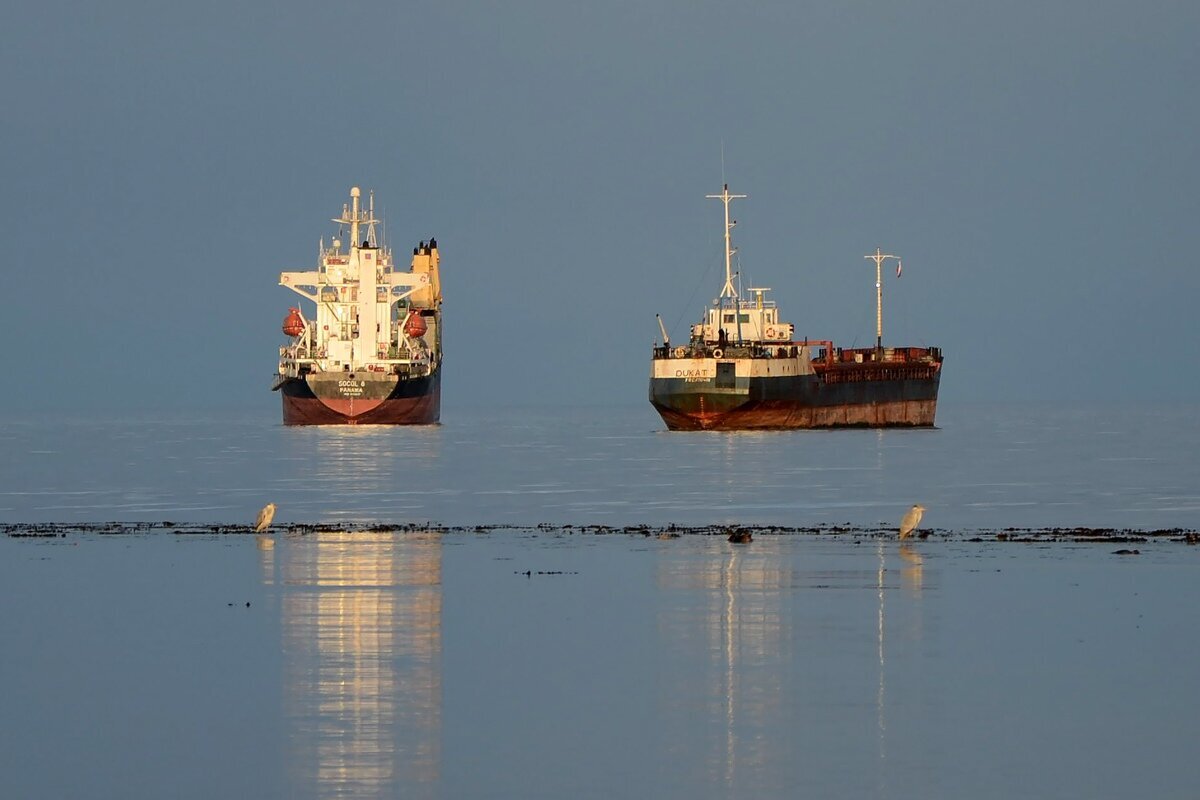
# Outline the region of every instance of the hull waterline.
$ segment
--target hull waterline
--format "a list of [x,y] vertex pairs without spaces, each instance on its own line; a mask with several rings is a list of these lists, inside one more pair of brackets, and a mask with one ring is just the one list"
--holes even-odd
[[319,397],[303,379],[290,379],[280,384],[284,424],[289,426],[312,425],[422,425],[437,424],[440,419],[440,368],[429,377],[399,382],[387,396],[378,398],[333,396]]
[[683,395],[651,391],[651,402],[669,429],[675,431],[717,430],[766,430],[886,427],[931,428],[935,426],[937,381],[931,386],[879,387],[877,391],[866,390],[859,401],[840,400],[833,397],[815,398],[797,394],[794,398],[754,399],[744,396],[697,393]]

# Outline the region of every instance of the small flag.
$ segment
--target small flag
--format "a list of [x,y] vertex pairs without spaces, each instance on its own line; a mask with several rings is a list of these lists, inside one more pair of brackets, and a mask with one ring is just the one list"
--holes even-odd
[[902,269],[902,261],[898,260],[896,274],[897,278],[901,277]]

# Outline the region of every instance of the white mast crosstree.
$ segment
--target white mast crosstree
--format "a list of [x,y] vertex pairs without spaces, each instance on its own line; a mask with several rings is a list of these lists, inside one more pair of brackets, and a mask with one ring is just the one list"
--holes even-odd
[[875,254],[866,255],[864,258],[875,261],[876,269],[877,313],[877,334],[876,349],[882,349],[882,275],[881,266],[884,261],[890,258],[900,261],[900,257],[892,254],[885,254],[877,247]]
[[740,297],[734,288],[732,282],[731,260],[734,251],[731,245],[731,230],[736,224],[736,219],[731,222],[729,211],[730,204],[733,199],[745,199],[748,195],[736,194],[730,194],[728,184],[724,183],[721,195],[706,195],[706,199],[719,199],[723,201],[724,210],[725,283],[719,298],[732,297],[736,323],[737,340],[741,341],[741,330]]

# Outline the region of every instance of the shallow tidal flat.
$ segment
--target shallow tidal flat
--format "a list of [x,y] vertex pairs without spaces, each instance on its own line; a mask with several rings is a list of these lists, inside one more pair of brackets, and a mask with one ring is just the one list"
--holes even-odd
[[[541,523],[536,525],[488,524],[457,526],[429,523],[384,524],[339,522],[335,525],[315,523],[291,523],[275,526],[267,533],[300,536],[324,533],[393,533],[482,534],[511,532],[526,534],[540,533],[546,535],[618,535],[666,538],[685,536],[720,536],[737,538],[747,536],[805,536],[847,537],[858,540],[896,537],[896,529],[885,525],[866,527],[844,524],[807,526],[701,525],[629,525],[617,527],[593,524],[580,525]],[[970,530],[918,529],[911,538],[975,542],[994,541],[1024,542],[1127,543],[1170,541],[1193,545],[1200,544],[1200,530],[1173,528],[1151,530],[1057,526]],[[94,534],[112,536],[158,532],[180,535],[216,535],[257,534],[253,525],[162,522],[55,523],[18,523],[0,524],[0,533],[15,538],[64,538],[71,534]]]
[[[6,646],[0,677],[6,689],[0,763],[13,796],[783,797],[788,796],[954,797],[1186,797],[1200,782],[1200,765],[1189,755],[1200,732],[1200,700],[1191,688],[1200,645],[1193,619],[1200,553],[1194,531],[1049,528],[955,531],[929,528],[927,538],[900,542],[888,527],[583,526],[281,525],[255,536],[246,525],[142,523],[4,525],[0,539],[0,635]],[[727,540],[738,529],[753,534],[745,545]]]

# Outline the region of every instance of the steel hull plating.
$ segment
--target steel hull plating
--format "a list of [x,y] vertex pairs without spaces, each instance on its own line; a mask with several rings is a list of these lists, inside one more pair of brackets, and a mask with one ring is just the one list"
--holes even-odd
[[435,424],[440,420],[440,366],[431,375],[419,378],[357,381],[361,385],[348,387],[359,392],[348,394],[344,388],[355,380],[335,380],[319,381],[301,378],[288,378],[279,385],[285,425],[326,425],[351,424],[414,425]]
[[819,374],[738,379],[736,386],[717,389],[715,382],[667,378],[651,378],[650,400],[670,430],[732,430],[861,427],[930,427],[934,425],[940,370],[934,370],[928,377],[883,380],[831,381]]

